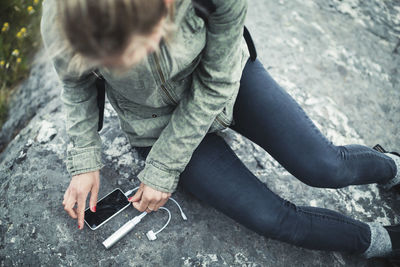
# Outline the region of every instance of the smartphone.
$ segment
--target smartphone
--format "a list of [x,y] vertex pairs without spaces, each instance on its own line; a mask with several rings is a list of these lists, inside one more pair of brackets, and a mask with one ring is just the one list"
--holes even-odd
[[84,220],[90,229],[95,230],[125,209],[131,204],[121,189],[117,188],[115,190],[106,195],[97,202],[96,208],[96,212],[92,212],[89,207],[85,211]]

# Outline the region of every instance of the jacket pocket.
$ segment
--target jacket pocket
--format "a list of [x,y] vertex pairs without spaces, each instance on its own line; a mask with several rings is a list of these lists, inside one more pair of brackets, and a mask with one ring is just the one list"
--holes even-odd
[[158,117],[168,115],[172,113],[175,107],[171,105],[169,105],[161,107],[151,107],[139,104],[136,103],[126,99],[119,97],[116,100],[119,107],[126,118],[129,118],[135,120],[150,119],[154,119]]

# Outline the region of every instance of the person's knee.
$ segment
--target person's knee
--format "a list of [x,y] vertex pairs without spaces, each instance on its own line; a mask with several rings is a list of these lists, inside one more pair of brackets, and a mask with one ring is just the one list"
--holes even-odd
[[291,222],[292,213],[296,208],[295,204],[288,201],[283,201],[285,203],[277,202],[273,205],[268,205],[267,209],[263,209],[255,210],[255,209],[247,211],[247,220],[249,223],[249,227],[259,234],[268,238],[282,240],[282,235],[286,235],[290,228],[290,225],[294,222]]
[[344,162],[335,156],[325,157],[321,157],[313,159],[311,164],[307,164],[307,166],[298,174],[298,178],[306,184],[313,187],[324,188],[341,188],[347,186],[349,181],[349,177],[347,177],[343,171],[344,167]]
[[253,226],[253,230],[259,234],[268,238],[272,238],[274,239],[279,235],[280,227],[280,217],[278,214],[274,213],[267,213],[269,214],[256,212],[253,215],[252,222]]
[[301,235],[302,229],[298,215],[297,210],[297,206],[293,203],[289,201],[285,200],[276,210],[272,210],[267,213],[254,212],[254,217],[252,218],[254,223],[254,230],[261,235],[268,238],[296,245],[300,244],[304,241],[300,238],[304,235]]

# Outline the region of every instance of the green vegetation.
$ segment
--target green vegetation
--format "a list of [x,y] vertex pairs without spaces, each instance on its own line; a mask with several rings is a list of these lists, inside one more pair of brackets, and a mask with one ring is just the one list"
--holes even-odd
[[1,0],[0,19],[0,25],[1,29],[0,36],[0,130],[7,116],[8,104],[8,99],[13,91],[22,80],[28,77],[31,64],[33,57],[41,45],[40,28],[40,24],[42,0]]

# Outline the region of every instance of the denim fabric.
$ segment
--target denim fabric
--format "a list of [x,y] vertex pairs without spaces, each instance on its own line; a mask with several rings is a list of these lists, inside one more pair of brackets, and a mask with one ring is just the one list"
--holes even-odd
[[[368,224],[351,218],[336,211],[316,207],[296,205],[282,198],[273,192],[252,173],[246,167],[221,137],[215,133],[208,133],[196,149],[185,169],[181,174],[178,186],[181,186],[198,198],[250,229],[264,236],[310,249],[347,252],[361,254],[371,246],[371,230]],[[292,97],[273,80],[260,62],[247,61],[241,80],[240,90],[234,108],[234,124],[231,128],[262,147],[299,180],[311,186],[326,188],[338,188],[350,185],[388,182],[395,174],[396,166],[391,158],[370,148],[360,145],[336,146],[327,140]],[[145,158],[151,147],[140,148],[140,152]]]

